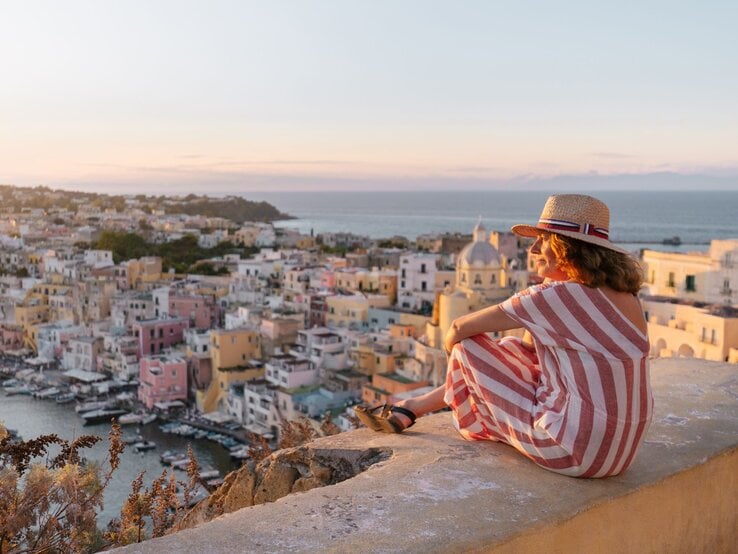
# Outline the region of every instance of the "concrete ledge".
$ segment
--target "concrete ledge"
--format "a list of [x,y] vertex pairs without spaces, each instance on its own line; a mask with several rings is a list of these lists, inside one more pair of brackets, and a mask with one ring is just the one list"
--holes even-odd
[[540,469],[504,444],[463,441],[451,427],[448,413],[424,418],[409,432],[395,437],[361,430],[315,441],[310,447],[326,450],[391,448],[392,456],[353,478],[337,484],[287,496],[272,503],[241,509],[198,527],[120,550],[124,552],[462,552],[475,551],[520,552],[537,548],[555,552],[731,552],[738,542],[738,366],[688,359],[660,359],[653,362],[652,375],[656,403],[654,421],[644,445],[633,466],[623,475],[602,480],[584,480],[565,477]]

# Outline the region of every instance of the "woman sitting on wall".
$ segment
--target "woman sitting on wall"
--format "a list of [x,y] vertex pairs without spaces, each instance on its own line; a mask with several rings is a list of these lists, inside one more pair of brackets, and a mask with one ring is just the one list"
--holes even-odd
[[[602,477],[620,474],[631,464],[653,416],[649,379],[647,327],[637,295],[643,280],[638,262],[608,239],[609,211],[605,203],[586,195],[553,195],[547,201],[537,225],[516,225],[512,229],[517,235],[536,238],[530,249],[538,275],[544,279],[543,284],[528,288],[504,302],[456,319],[445,337],[444,345],[449,357],[446,385],[395,405],[356,409],[357,416],[369,427],[377,431],[400,432],[414,424],[416,418],[448,406],[452,411],[454,423],[463,437],[470,440],[493,440],[507,443],[544,468],[570,476]],[[523,339],[508,337],[497,340],[487,334],[522,327],[526,331]]]

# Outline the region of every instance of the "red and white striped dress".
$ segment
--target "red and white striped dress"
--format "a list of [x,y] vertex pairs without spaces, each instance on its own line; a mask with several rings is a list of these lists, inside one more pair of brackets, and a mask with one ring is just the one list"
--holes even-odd
[[519,338],[494,339],[484,333],[462,341],[451,352],[446,382],[445,401],[452,409],[456,427],[465,438],[473,440],[498,440],[509,444],[542,467],[566,475],[582,477],[605,477],[619,474],[631,464],[651,421],[653,403],[649,379],[648,338],[621,313],[601,290],[572,282],[554,282],[528,288],[501,304],[502,309],[532,334],[536,352],[525,349]]

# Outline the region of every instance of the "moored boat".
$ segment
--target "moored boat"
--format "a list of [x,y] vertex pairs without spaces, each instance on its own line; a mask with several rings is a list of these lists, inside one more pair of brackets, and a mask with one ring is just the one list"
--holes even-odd
[[206,467],[200,469],[199,474],[201,479],[206,480],[215,479],[220,477],[220,472],[212,467]]
[[145,440],[140,442],[133,444],[133,448],[138,452],[148,451],[156,448],[156,444],[152,441]]
[[85,425],[109,422],[114,419],[128,412],[121,409],[98,409],[81,414]]
[[50,387],[43,389],[32,394],[34,397],[42,399],[52,398],[56,396],[61,393],[60,389],[56,387]]
[[76,396],[75,394],[71,392],[66,392],[68,393],[62,393],[56,396],[55,401],[59,404],[63,404],[71,402],[75,400]]
[[152,422],[157,418],[156,414],[148,414],[138,412],[140,413],[131,413],[123,415],[117,421],[122,425],[133,424],[137,424],[144,425]]

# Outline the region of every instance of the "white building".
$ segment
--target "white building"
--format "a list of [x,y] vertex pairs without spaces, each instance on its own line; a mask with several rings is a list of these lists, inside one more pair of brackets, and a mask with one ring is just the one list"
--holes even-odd
[[432,306],[435,299],[436,271],[440,256],[436,254],[422,253],[410,253],[401,256],[398,280],[398,294],[397,303],[401,308],[414,309],[420,309],[424,303]]
[[289,352],[296,357],[308,358],[318,369],[338,370],[348,367],[348,345],[343,336],[324,327],[316,327],[311,329],[298,331],[296,342]]
[[312,361],[306,358],[297,357],[289,354],[274,355],[265,364],[265,375],[268,382],[279,387],[290,389],[316,384],[319,378],[318,369]]

